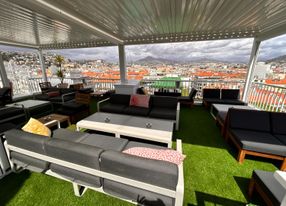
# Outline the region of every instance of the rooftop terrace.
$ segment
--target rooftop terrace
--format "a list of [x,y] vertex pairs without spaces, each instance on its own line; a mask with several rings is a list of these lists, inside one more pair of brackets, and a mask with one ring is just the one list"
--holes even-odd
[[[254,169],[259,169],[267,171],[273,171],[278,169],[280,163],[275,161],[269,161],[262,159],[249,157],[240,165],[236,159],[237,152],[234,146],[226,143],[220,133],[219,129],[216,125],[214,120],[206,109],[200,106],[196,106],[192,109],[186,108],[181,108],[181,123],[180,130],[175,132],[173,142],[175,143],[175,138],[181,138],[183,142],[183,152],[187,157],[184,162],[185,188],[184,205],[188,206],[193,205],[244,205],[250,202],[258,204],[261,203],[259,198],[255,196],[252,200],[248,200],[247,191],[250,177]],[[91,190],[88,190],[84,196],[80,198],[74,196],[72,187],[68,182],[45,175],[26,171],[18,174],[11,174],[0,181],[0,205],[101,205],[128,205],[130,204],[122,201]],[[96,111],[95,101],[93,104],[93,112]],[[76,129],[72,125],[69,129]]]

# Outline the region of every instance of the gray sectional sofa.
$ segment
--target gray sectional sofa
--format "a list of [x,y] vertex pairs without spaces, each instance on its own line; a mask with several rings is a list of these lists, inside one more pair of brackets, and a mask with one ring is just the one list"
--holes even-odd
[[[28,169],[37,172],[41,172],[50,175],[72,182],[75,194],[80,197],[88,188],[101,192],[135,203],[139,203],[142,205],[164,205],[169,206],[174,205],[178,206],[183,204],[184,181],[183,178],[183,165],[178,165],[168,162],[143,158],[123,153],[123,150],[133,147],[145,147],[167,149],[163,147],[135,142],[103,135],[75,132],[63,129],[58,129],[53,132],[53,137],[49,138],[25,132],[21,130],[13,129],[5,133],[6,140],[5,145],[12,169],[16,171],[20,168]],[[181,153],[181,143],[179,139],[177,142],[177,148]]]
[[[179,122],[180,104],[176,97],[158,96],[150,96],[149,104],[149,108],[139,107],[129,105],[130,101],[130,95],[122,94],[111,94],[110,98],[100,101],[97,106],[98,111],[105,112],[123,114],[148,117],[155,118],[173,120],[176,124],[176,130],[180,129],[179,128]],[[108,103],[103,105],[103,103],[108,101]]]
[[245,155],[251,155],[274,159],[280,160],[282,161],[281,170],[286,170],[286,113],[270,112],[265,111],[251,110],[230,108],[227,115],[226,125],[226,140],[230,139],[235,145],[239,150],[238,160],[240,163],[244,161]]

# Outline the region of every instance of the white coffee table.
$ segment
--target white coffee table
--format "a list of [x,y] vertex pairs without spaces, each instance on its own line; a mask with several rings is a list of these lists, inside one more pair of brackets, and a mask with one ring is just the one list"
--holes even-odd
[[109,113],[98,112],[80,121],[76,124],[78,132],[81,128],[99,131],[106,132],[115,134],[115,137],[119,138],[122,136],[127,136],[157,142],[168,144],[168,148],[171,148],[172,144],[173,128],[173,121],[141,117],[137,117],[128,115],[115,114]]

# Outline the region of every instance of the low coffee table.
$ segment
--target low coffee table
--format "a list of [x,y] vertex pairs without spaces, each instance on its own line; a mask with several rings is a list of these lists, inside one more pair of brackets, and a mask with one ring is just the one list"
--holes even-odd
[[[50,128],[54,126],[58,125],[59,129],[60,127],[60,123],[67,122],[69,126],[71,124],[70,121],[70,120],[69,116],[57,114],[51,114],[46,116],[45,116],[38,119],[38,120],[44,124],[46,124],[46,126]],[[54,121],[55,120],[57,121]]]
[[127,115],[98,112],[80,121],[76,124],[78,132],[82,128],[98,131],[106,132],[115,134],[115,137],[119,138],[122,136],[126,136],[157,142],[163,143],[167,144],[170,149],[172,145],[173,127],[173,121],[167,120],[155,119],[142,117],[138,117]]

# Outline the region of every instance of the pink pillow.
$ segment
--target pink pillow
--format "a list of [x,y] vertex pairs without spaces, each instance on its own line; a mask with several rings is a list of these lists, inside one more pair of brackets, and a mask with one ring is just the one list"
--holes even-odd
[[186,156],[177,151],[169,149],[156,149],[141,147],[134,147],[123,151],[123,153],[150,159],[159,160],[170,162],[175,164],[180,165],[183,161],[185,157]]
[[143,107],[148,108],[149,106],[149,102],[150,96],[146,95],[131,95],[130,102],[130,104],[128,105],[132,106]]

